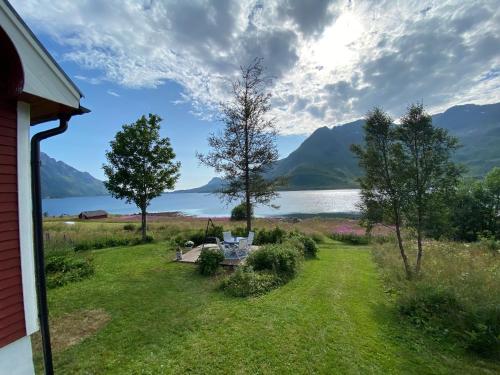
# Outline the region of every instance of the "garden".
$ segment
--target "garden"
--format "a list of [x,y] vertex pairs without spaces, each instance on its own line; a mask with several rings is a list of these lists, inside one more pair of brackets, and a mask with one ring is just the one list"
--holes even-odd
[[[75,250],[75,245],[87,238],[98,244],[101,236],[132,239],[138,236],[136,222],[121,222],[119,217],[93,223],[78,222],[68,225],[61,220],[47,220],[46,227],[52,239],[67,237],[47,250],[47,266],[62,270],[67,280],[54,283],[49,291],[49,301],[55,370],[61,373],[217,373],[229,371],[239,373],[373,373],[446,374],[495,373],[500,371],[500,363],[483,346],[481,338],[496,329],[486,323],[496,316],[493,312],[483,313],[483,306],[498,306],[498,298],[487,290],[498,290],[498,257],[484,244],[461,245],[457,249],[452,243],[430,242],[433,255],[428,257],[421,280],[416,284],[407,281],[394,250],[394,242],[383,228],[377,228],[374,235],[367,237],[355,221],[317,218],[293,223],[287,220],[255,219],[255,230],[261,244],[259,251],[250,256],[246,265],[233,272],[217,267],[203,276],[199,266],[174,262],[177,243],[190,239],[194,240],[204,231],[205,221],[189,218],[167,219],[148,223],[152,243]],[[222,227],[237,234],[240,223],[221,219],[215,222],[217,231]],[[459,317],[476,317],[467,328],[470,340],[464,340],[460,326],[469,320]],[[444,292],[436,297],[425,292],[428,285],[437,286]],[[450,262],[451,251],[459,251],[461,262]],[[436,311],[452,313],[459,306],[457,313],[436,318]],[[37,357],[38,371],[42,369],[41,357]],[[306,247],[315,248],[318,252],[308,253]]]

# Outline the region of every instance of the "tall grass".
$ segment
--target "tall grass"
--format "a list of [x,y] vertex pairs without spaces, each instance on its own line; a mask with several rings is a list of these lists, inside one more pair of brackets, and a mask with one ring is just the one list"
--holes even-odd
[[[425,244],[425,255],[423,259],[422,273],[419,278],[410,281],[406,279],[398,251],[391,243],[374,247],[373,255],[382,272],[387,283],[396,294],[396,300],[399,311],[411,321],[425,330],[440,336],[452,336],[469,349],[487,356],[500,356],[500,256],[478,244],[467,244],[431,241]],[[409,249],[409,255],[412,260],[415,256],[415,249]]]

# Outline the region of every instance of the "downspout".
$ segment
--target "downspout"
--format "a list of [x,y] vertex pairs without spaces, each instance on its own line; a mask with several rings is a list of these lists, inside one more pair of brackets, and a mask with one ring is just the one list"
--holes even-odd
[[41,187],[40,162],[40,142],[45,139],[64,133],[68,127],[68,122],[71,116],[60,117],[59,127],[36,133],[31,140],[31,177],[33,210],[34,246],[38,307],[39,318],[43,352],[45,375],[53,375],[54,371],[53,369],[52,354],[50,339],[47,297],[44,253],[43,230]]

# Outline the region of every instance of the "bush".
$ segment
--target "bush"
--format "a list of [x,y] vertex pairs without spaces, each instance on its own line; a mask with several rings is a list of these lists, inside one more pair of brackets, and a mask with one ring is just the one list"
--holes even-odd
[[314,242],[318,244],[326,242],[325,241],[325,237],[321,234],[317,233],[313,233],[311,236]]
[[401,314],[409,317],[414,324],[423,328],[429,331],[434,331],[445,330],[443,323],[443,319],[449,319],[453,315],[460,312],[463,308],[452,293],[446,290],[434,288],[424,284],[418,284],[408,293],[401,294],[397,301],[399,310]]
[[273,244],[277,244],[281,243],[286,236],[287,232],[279,227],[275,227],[275,228],[271,230],[261,229],[257,231],[255,235],[254,244],[258,245]]
[[130,223],[123,225],[123,229],[126,231],[134,231],[136,230],[136,226],[134,224]]
[[271,272],[255,272],[252,267],[239,267],[233,274],[229,276],[222,282],[221,287],[224,291],[230,295],[237,297],[257,296],[268,292],[281,284],[280,278],[275,274]]
[[[428,241],[421,275],[416,279],[409,281],[404,277],[398,253],[393,244],[379,245],[373,251],[374,258],[380,267],[385,279],[397,293],[396,303],[400,313],[408,318],[410,322],[436,335],[450,336],[461,343],[469,350],[484,356],[500,356],[500,293],[491,293],[500,289],[500,258],[482,244],[476,245]],[[409,247],[408,254],[410,259],[415,257],[415,249]]]
[[62,286],[68,283],[82,280],[89,277],[94,274],[94,267],[91,258],[87,257],[83,258],[72,254],[67,254],[55,253],[46,256],[45,265],[45,269],[47,276],[47,288],[53,288]]
[[466,314],[465,319],[467,323],[465,340],[469,349],[485,357],[500,358],[500,306],[493,306],[493,307],[482,309]]
[[305,257],[314,258],[317,256],[318,249],[316,244],[314,240],[309,237],[304,237],[303,239],[304,251],[304,255]]
[[331,239],[354,245],[366,245],[370,243],[370,237],[369,237],[365,235],[359,235],[352,233],[336,233],[336,232],[331,235]]
[[318,249],[315,241],[311,238],[299,232],[291,232],[287,238],[284,242],[296,248],[307,258],[315,258],[317,254]]
[[251,253],[247,259],[246,264],[252,267],[256,271],[272,271],[279,277],[285,280],[293,278],[297,273],[299,268],[302,255],[298,249],[290,243],[283,243],[285,244],[273,245],[268,245],[263,247],[258,250]]
[[[231,218],[229,218],[233,221],[242,221],[247,219],[246,210],[246,203],[241,203],[233,208],[231,211]],[[251,217],[253,217],[253,207],[251,207]]]
[[205,230],[198,230],[190,233],[187,239],[193,242],[195,246],[198,246],[204,243],[206,238],[205,237],[212,237],[222,238],[223,236],[223,227],[221,226],[216,226],[212,227],[209,227],[206,236],[205,235]]
[[219,267],[220,262],[224,261],[224,255],[219,249],[215,248],[207,248],[202,251],[200,255],[198,260],[197,260],[199,268],[199,272],[203,275],[208,276],[214,275],[217,271]]

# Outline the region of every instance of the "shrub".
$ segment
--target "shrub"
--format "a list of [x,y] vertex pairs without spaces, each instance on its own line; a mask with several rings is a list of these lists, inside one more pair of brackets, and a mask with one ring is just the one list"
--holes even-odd
[[493,307],[480,309],[476,311],[466,314],[465,319],[467,323],[465,340],[469,349],[485,357],[500,358],[500,306],[495,306]]
[[126,231],[134,231],[136,230],[136,226],[134,224],[130,223],[123,225],[123,229]]
[[312,258],[316,257],[318,250],[315,241],[311,238],[299,232],[291,232],[288,236],[284,241],[287,245],[295,247],[298,250],[307,258]]
[[257,296],[268,292],[281,284],[280,278],[275,274],[271,272],[255,272],[252,267],[239,267],[234,273],[223,280],[221,287],[224,291],[230,295],[238,297]]
[[212,227],[209,227],[205,237],[205,230],[198,230],[193,232],[188,236],[188,240],[192,241],[195,245],[196,246],[198,246],[204,243],[206,239],[206,237],[213,237],[222,238],[223,234],[223,227],[221,226],[216,226]]
[[325,237],[321,234],[317,233],[313,233],[311,236],[314,242],[318,244],[326,242],[325,241]]
[[52,288],[62,286],[68,283],[82,280],[89,277],[94,274],[94,268],[91,257],[81,257],[71,254],[54,253],[46,256],[45,269],[47,276],[47,287]]
[[401,294],[398,299],[398,308],[401,314],[407,316],[416,325],[420,326],[425,329],[431,331],[444,330],[442,319],[450,319],[451,316],[463,309],[451,291],[436,288],[423,284],[417,284],[410,292]]
[[274,229],[268,230],[264,228],[257,231],[255,235],[254,244],[259,245],[272,244],[276,244],[281,243],[286,236],[287,232],[279,227],[275,227]]
[[318,249],[316,243],[312,238],[308,237],[303,237],[304,253],[304,257],[315,258],[317,255]]
[[[242,221],[247,219],[246,210],[246,203],[241,203],[233,208],[231,211],[231,218],[229,218],[233,221]],[[251,208],[251,215],[253,218],[253,205]]]
[[199,267],[199,271],[202,275],[209,276],[214,275],[217,271],[219,267],[220,262],[224,261],[224,255],[219,249],[215,248],[207,248],[202,251],[197,262]]
[[[426,255],[420,277],[414,280],[409,281],[404,277],[398,253],[392,244],[381,245],[374,248],[373,254],[375,260],[380,267],[386,281],[397,293],[396,303],[399,311],[413,323],[434,334],[450,336],[456,339],[468,349],[484,356],[500,356],[500,293],[491,293],[500,289],[500,259],[482,244],[475,245],[427,241],[426,246]],[[414,258],[416,249],[408,248],[408,257]]]
[[365,235],[360,235],[352,233],[336,233],[336,232],[331,235],[332,239],[350,244],[355,245],[365,245],[370,243],[370,237],[369,237]]
[[251,253],[247,259],[246,264],[252,267],[256,271],[272,271],[279,277],[285,280],[293,278],[297,273],[299,268],[302,255],[296,247],[289,243],[283,243],[285,244],[273,245],[268,245],[263,247],[258,250]]

